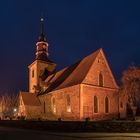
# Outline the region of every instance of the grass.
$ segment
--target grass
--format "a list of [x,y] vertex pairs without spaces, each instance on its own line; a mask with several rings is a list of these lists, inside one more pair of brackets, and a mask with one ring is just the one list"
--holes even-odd
[[97,122],[89,121],[78,122],[54,121],[29,121],[25,120],[21,121],[14,120],[12,121],[0,121],[0,126],[14,127],[19,128],[29,129],[45,131],[64,132],[75,132],[79,133],[81,132],[86,134],[86,132],[92,132],[90,133],[97,132],[97,134],[100,132],[104,133],[106,132],[115,133],[119,132],[120,133],[127,133],[131,132],[136,133],[140,133],[140,121],[125,121],[121,120],[117,121],[118,120],[108,121]]

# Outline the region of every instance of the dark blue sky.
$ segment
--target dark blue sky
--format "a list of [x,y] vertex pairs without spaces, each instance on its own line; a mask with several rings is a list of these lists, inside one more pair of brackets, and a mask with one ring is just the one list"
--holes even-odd
[[104,51],[115,76],[119,82],[122,71],[129,65],[133,63],[136,65],[140,65],[140,11],[139,4],[140,6],[140,1],[136,0],[74,0],[30,0],[2,0],[0,3],[0,51],[0,93],[6,93],[17,92],[20,90],[27,90],[28,86],[28,65],[34,61],[35,57],[35,44],[38,38],[40,30],[40,25],[39,21],[42,13],[44,13],[45,19],[45,29],[47,37],[49,44],[49,52],[51,60],[52,60],[58,64],[58,69],[62,68],[73,63],[96,50],[101,47],[102,47]]

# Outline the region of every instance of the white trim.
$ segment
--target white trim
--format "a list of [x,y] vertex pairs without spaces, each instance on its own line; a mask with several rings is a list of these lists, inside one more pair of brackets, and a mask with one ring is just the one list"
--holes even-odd
[[48,47],[48,43],[44,41],[40,41],[36,43],[36,46],[38,46],[38,45],[43,43],[44,44]]

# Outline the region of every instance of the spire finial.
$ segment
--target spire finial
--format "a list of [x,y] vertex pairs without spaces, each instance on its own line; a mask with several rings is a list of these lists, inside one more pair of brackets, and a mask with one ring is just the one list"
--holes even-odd
[[40,20],[41,26],[41,30],[39,38],[39,41],[46,41],[45,35],[44,32],[44,20],[43,15]]
[[45,18],[41,17],[41,21],[44,21],[44,19]]
[[41,34],[44,34],[44,18],[42,16],[40,20],[41,24]]

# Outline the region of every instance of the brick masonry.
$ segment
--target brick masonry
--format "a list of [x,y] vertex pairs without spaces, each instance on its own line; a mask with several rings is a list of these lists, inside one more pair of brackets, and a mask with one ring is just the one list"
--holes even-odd
[[[38,96],[39,99],[41,104],[40,109],[37,107],[33,107],[32,109],[28,106],[26,110],[28,110],[28,115],[32,116],[32,118],[35,118],[35,116],[40,118],[40,117],[45,120],[57,120],[61,118],[63,120],[72,120],[70,121],[79,120],[85,120],[85,118],[89,118],[92,120],[104,120],[118,118],[119,114],[121,118],[125,118],[126,116],[126,105],[124,101],[123,100],[123,107],[120,108],[120,103],[122,103],[122,102],[119,98],[118,87],[115,80],[110,68],[108,64],[102,49],[100,49],[97,55],[81,83],[72,86],[64,87],[59,89],[55,89],[48,93],[41,95]],[[40,66],[39,65],[38,63],[34,63],[34,65],[30,65],[30,70],[32,70],[32,68],[36,69],[36,64],[40,67],[36,71],[36,75],[37,75],[41,68],[45,66],[46,65]],[[95,114],[94,107],[94,99],[95,95],[97,98],[97,106],[98,110]],[[105,101],[106,97],[108,100],[108,112],[105,111]],[[103,85],[100,85],[99,75],[102,74],[102,81]],[[37,80],[39,76],[35,76],[34,80],[36,85],[39,82],[35,80]],[[33,79],[29,81],[31,86],[32,87],[33,87]],[[30,93],[32,91],[31,87],[30,89]],[[73,77],[73,78],[77,78],[78,77]],[[35,115],[30,115],[30,114],[34,114]],[[68,102],[68,98],[69,96],[69,100]],[[92,60],[91,56],[90,57]],[[77,75],[78,76],[78,72]]]
[[[124,102],[124,107],[120,109],[119,104],[118,86],[117,85],[110,69],[102,50],[101,50],[86,76],[82,83],[83,84],[76,85],[71,87],[67,87],[62,89],[51,92],[47,94],[42,95],[39,97],[41,102],[42,102],[42,110],[45,101],[45,110],[43,115],[44,119],[55,120],[59,118],[63,120],[84,120],[85,118],[89,118],[92,120],[102,120],[118,118],[119,112],[120,110],[120,115],[122,118],[126,117],[126,111],[125,104]],[[70,96],[71,104],[71,112],[67,112],[67,103],[66,96],[68,95]],[[98,113],[94,113],[94,96],[96,96],[98,100]],[[103,77],[103,87],[99,87],[99,73],[102,73]],[[108,107],[109,112],[105,114],[105,98],[107,97],[109,102]],[[55,98],[56,112],[53,112],[52,99]]]

